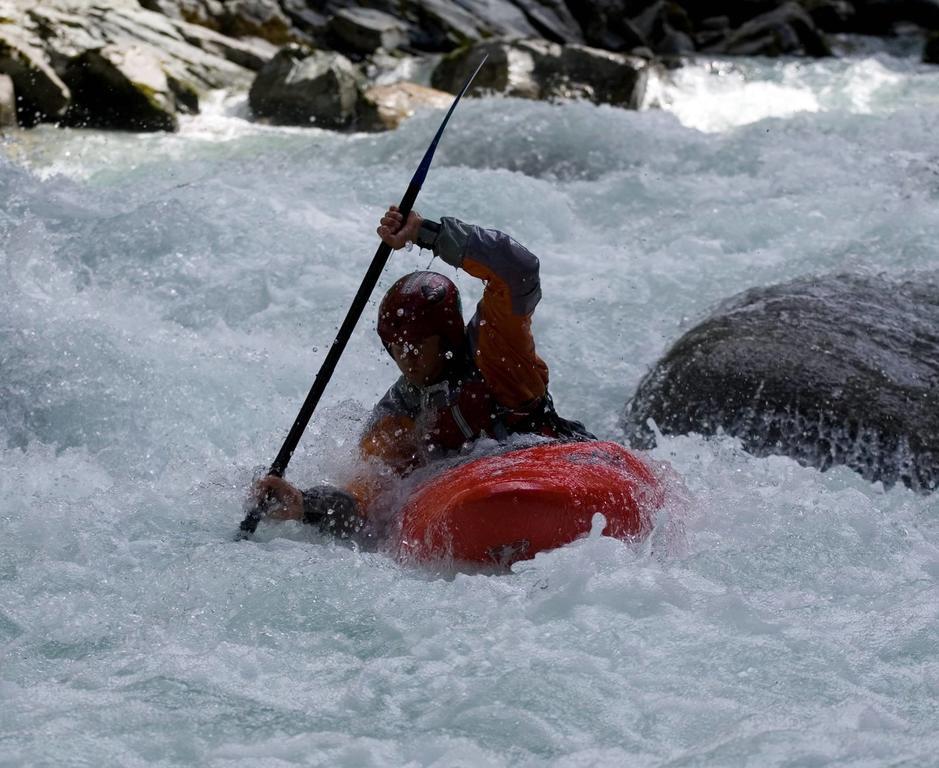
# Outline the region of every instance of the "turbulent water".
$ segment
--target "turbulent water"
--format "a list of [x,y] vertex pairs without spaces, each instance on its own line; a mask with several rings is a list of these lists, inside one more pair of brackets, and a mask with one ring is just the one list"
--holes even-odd
[[[652,453],[683,477],[685,498],[642,546],[593,536],[497,575],[424,569],[322,540],[299,525],[266,525],[255,543],[232,543],[249,477],[275,455],[377,243],[374,229],[383,207],[400,196],[441,115],[420,115],[392,134],[355,136],[251,125],[235,98],[169,136],[130,136],[42,128],[5,137],[0,174],[0,765],[318,766],[935,765],[939,737],[939,501],[897,488],[886,492],[841,468],[822,474],[783,458],[754,459],[730,439],[668,438]],[[936,268],[939,233],[939,72],[882,52],[827,62],[701,62],[658,84],[643,112],[498,99],[470,100],[457,112],[417,206],[428,216],[450,215],[508,231],[541,257],[544,291],[534,327],[559,410],[615,441],[623,403],[666,346],[722,299],[747,287],[833,270],[899,276]],[[289,470],[298,484],[344,480],[364,416],[395,375],[372,329],[373,301]],[[416,251],[396,255],[382,283],[430,261]],[[480,287],[455,275],[471,307]]]

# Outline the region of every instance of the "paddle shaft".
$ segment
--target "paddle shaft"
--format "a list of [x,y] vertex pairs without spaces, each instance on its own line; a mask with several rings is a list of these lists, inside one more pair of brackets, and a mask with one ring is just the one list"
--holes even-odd
[[[283,477],[292,456],[327,386],[356,325],[377,283],[391,253],[391,247],[383,241],[379,246],[363,279],[332,345],[297,416],[268,473],[272,476]],[[398,207],[405,224],[428,172],[436,147],[453,112],[486,60],[485,55],[475,70],[467,79],[449,109],[415,173]],[[239,539],[254,533],[271,500],[269,496],[249,511],[240,525]]]

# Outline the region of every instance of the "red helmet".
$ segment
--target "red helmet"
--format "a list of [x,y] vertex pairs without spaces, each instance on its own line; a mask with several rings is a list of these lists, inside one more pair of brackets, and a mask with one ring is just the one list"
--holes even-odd
[[377,331],[387,350],[391,344],[418,343],[434,335],[442,336],[446,349],[453,351],[461,349],[466,339],[460,297],[456,285],[444,275],[429,271],[417,271],[400,278],[390,288],[380,304]]

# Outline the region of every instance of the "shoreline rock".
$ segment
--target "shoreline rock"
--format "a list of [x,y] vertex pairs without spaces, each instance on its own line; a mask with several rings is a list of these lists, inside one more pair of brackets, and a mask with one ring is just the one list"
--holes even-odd
[[636,109],[644,97],[650,65],[647,59],[573,44],[564,46],[537,39],[505,39],[488,41],[463,48],[443,58],[432,73],[431,84],[441,90],[456,93],[484,55],[489,56],[485,67],[477,77],[474,87],[479,90],[523,98],[549,100],[579,98],[594,102]]
[[[499,45],[507,61],[500,65],[523,83],[490,85],[490,90],[541,99],[582,98],[601,103],[634,106],[643,87],[642,65],[616,57],[652,57],[670,67],[696,55],[831,55],[826,33],[873,33],[890,36],[898,24],[916,24],[924,33],[924,62],[937,61],[937,43],[926,35],[939,33],[939,0],[717,0],[706,4],[685,0],[375,0],[364,5],[356,0],[47,0],[0,0],[0,72],[13,79],[19,124],[28,127],[41,121],[135,130],[172,130],[180,114],[199,112],[199,101],[209,89],[248,90],[255,75],[287,44],[301,44],[325,54],[343,55],[355,64],[360,78],[359,95],[369,88],[370,60],[403,56],[447,56],[435,84],[449,83],[446,69],[460,69],[455,62],[467,50]],[[355,124],[346,105],[345,114],[319,122],[345,128]],[[125,71],[131,61],[139,71],[145,58],[150,76],[141,79]],[[79,97],[73,95],[68,82],[79,83]],[[621,77],[618,72],[631,69],[635,75]]]

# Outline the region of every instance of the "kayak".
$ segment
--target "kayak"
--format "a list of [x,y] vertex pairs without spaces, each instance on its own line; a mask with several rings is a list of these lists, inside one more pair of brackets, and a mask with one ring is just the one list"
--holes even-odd
[[601,513],[606,519],[603,535],[625,540],[641,538],[651,530],[653,513],[663,504],[664,493],[659,479],[645,461],[621,446],[612,442],[591,441],[570,443],[549,443],[479,459],[450,469],[424,482],[411,493],[402,509],[399,555],[402,559],[422,561],[442,559],[507,566],[516,561],[532,558],[539,552],[557,548],[589,533],[595,513]]

